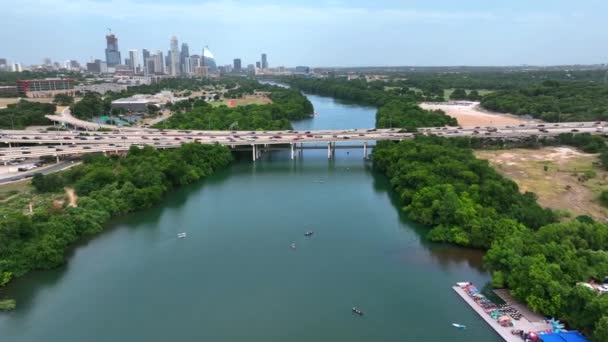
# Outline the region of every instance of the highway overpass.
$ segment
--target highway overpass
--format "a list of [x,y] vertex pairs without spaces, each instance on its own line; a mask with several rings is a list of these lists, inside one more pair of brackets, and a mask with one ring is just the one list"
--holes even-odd
[[[358,146],[364,149],[364,156],[367,156],[367,147],[370,142],[389,140],[400,140],[413,138],[414,134],[398,129],[366,129],[299,131],[216,131],[194,130],[164,130],[144,128],[122,128],[111,126],[111,131],[92,131],[88,132],[55,130],[0,130],[0,144],[5,144],[0,149],[0,161],[5,163],[13,159],[21,157],[63,156],[97,152],[115,152],[126,151],[132,146],[152,146],[158,148],[175,148],[185,143],[196,142],[204,144],[219,144],[228,146],[234,149],[246,147],[252,151],[253,160],[257,159],[261,151],[272,146],[291,149],[293,159],[297,148],[328,148],[328,158],[337,147],[346,143],[352,147]],[[476,127],[471,126],[461,127],[431,127],[418,129],[419,134],[449,137],[472,137],[518,139],[534,136],[553,136],[563,133],[579,134],[584,133],[604,135],[605,122],[572,122],[552,124],[532,123],[512,126]]]

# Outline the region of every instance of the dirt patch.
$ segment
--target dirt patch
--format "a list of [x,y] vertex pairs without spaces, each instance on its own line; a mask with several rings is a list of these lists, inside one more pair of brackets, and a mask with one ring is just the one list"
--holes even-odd
[[568,212],[575,216],[580,215],[588,215],[598,219],[604,220],[608,218],[608,210],[601,205],[598,200],[599,196],[603,190],[608,190],[608,172],[598,167],[598,155],[585,153],[570,147],[549,147],[540,149],[516,149],[500,151],[476,151],[475,153],[478,158],[487,160],[502,174],[516,182],[522,192],[529,191],[537,194],[539,202],[542,206]]
[[74,189],[72,188],[67,187],[63,189],[65,189],[65,192],[68,198],[68,206],[73,207],[77,207],[77,203],[78,197],[75,193]]
[[426,103],[421,103],[419,107],[429,110],[443,110],[448,115],[456,119],[461,126],[482,126],[505,125],[516,125],[532,121],[519,117],[505,114],[488,112],[481,109],[477,103],[470,104]]

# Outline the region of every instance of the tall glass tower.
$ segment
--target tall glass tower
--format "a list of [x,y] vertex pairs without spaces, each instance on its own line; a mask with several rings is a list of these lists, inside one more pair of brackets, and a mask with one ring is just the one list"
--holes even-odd
[[113,34],[106,35],[106,40],[107,46],[105,50],[106,62],[109,67],[115,66],[121,64],[121,57],[120,52],[118,49],[117,37]]

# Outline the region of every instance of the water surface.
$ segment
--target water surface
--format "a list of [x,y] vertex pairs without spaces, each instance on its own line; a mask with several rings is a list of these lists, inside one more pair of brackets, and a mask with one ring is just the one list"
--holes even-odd
[[[369,163],[363,161],[361,150],[337,150],[335,160],[328,161],[326,151],[306,151],[295,161],[289,160],[287,151],[266,155],[254,164],[245,157],[227,169],[206,180],[171,193],[158,207],[116,219],[109,230],[76,248],[66,266],[56,270],[33,273],[11,284],[5,292],[18,300],[18,310],[0,316],[0,341],[22,342],[141,341],[151,342],[172,341],[260,341],[452,341],[461,342],[501,341],[450,288],[457,281],[469,280],[481,285],[487,282],[489,276],[481,267],[481,254],[475,251],[427,243],[422,237],[425,229],[411,224],[398,209],[386,179],[372,171]],[[318,114],[315,118],[295,123],[296,129],[373,128],[375,109],[344,104],[328,98],[309,96]],[[355,317],[350,311],[355,304],[366,312],[364,317]],[[468,325],[467,331],[460,331],[450,326],[454,322]],[[177,239],[178,232],[187,232],[187,239]],[[303,236],[309,229],[316,233],[309,238]]]

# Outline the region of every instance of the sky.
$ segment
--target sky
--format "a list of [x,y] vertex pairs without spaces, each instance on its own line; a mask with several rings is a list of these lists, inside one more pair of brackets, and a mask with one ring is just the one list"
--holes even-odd
[[2,11],[0,22],[1,41],[0,57],[27,65],[41,62],[46,56],[58,62],[73,59],[83,62],[96,58],[104,60],[105,36],[109,27],[116,34],[123,59],[128,56],[129,49],[168,50],[170,36],[176,35],[180,43],[188,43],[191,54],[199,54],[206,44],[214,54],[219,65],[230,64],[234,58],[241,58],[244,66],[260,60],[260,53],[267,53],[270,66],[292,66],[303,65],[315,67],[365,66],[438,66],[467,65],[484,66],[517,65],[595,64],[608,62],[608,35],[606,29],[608,14],[608,1],[604,0],[361,0],[211,0],[0,0]]

